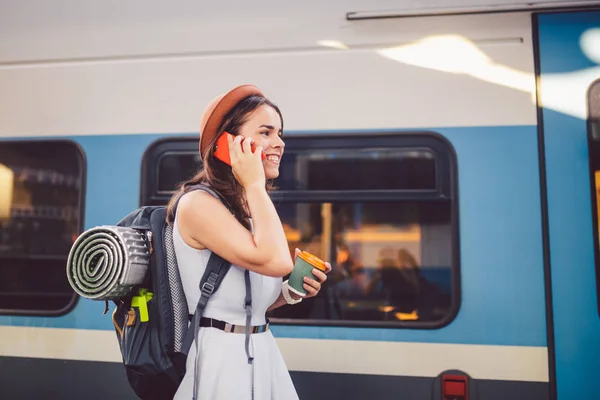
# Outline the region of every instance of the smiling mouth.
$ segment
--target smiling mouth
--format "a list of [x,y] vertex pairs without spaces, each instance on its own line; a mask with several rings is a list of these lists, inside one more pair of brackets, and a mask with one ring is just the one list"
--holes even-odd
[[273,164],[279,165],[280,161],[280,156],[278,155],[267,155],[266,159],[270,162],[275,163]]

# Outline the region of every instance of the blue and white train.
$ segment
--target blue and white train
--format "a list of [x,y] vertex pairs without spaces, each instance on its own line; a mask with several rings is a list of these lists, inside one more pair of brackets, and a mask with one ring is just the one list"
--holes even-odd
[[333,262],[334,269],[320,297],[272,313],[272,327],[301,399],[600,399],[600,262],[598,226],[600,182],[600,7],[420,15],[404,18],[378,18],[379,10],[395,9],[403,1],[303,2],[289,3],[259,0],[250,4],[138,2],[68,2],[8,2],[0,5],[0,370],[0,399],[135,399],[126,381],[110,311],[103,315],[105,303],[76,297],[65,279],[66,256],[78,233],[95,226],[114,223],[141,204],[164,204],[175,186],[198,168],[197,137],[200,113],[211,98],[241,83],[254,83],[281,107],[285,120],[286,149],[274,197],[292,247],[310,250]]

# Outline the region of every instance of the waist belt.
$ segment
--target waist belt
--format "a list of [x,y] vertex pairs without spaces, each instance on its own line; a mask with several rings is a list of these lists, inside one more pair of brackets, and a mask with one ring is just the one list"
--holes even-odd
[[[239,333],[244,334],[246,329],[245,325],[235,325],[227,323],[226,322],[210,318],[202,317],[200,320],[200,327],[211,327],[219,329],[228,333]],[[265,331],[269,330],[269,323],[267,319],[267,324],[256,326],[250,326],[250,333],[252,334],[265,332]]]

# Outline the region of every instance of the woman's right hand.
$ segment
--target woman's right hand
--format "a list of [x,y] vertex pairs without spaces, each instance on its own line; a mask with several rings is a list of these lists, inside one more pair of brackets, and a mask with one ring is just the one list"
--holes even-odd
[[245,189],[255,184],[265,188],[266,182],[264,168],[261,156],[262,152],[262,148],[257,146],[253,154],[251,149],[252,139],[240,135],[234,136],[228,134],[227,139],[228,141],[232,171],[235,178]]

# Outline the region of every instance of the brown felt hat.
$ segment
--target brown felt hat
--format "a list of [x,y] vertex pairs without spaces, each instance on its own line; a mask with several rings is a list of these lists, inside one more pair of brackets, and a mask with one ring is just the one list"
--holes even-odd
[[202,157],[209,143],[217,136],[219,127],[227,114],[234,107],[243,99],[251,95],[265,96],[256,86],[247,84],[236,87],[224,94],[218,96],[211,100],[211,101],[205,109],[202,115],[200,125],[200,140],[199,149]]

